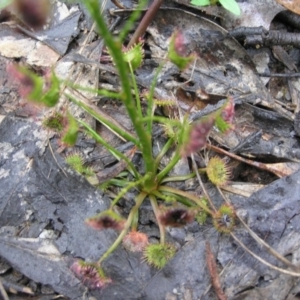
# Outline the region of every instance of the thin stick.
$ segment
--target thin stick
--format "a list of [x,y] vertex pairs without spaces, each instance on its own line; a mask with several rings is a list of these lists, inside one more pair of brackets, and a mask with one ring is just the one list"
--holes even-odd
[[218,153],[226,155],[232,158],[237,160],[248,164],[252,166],[266,171],[271,172],[279,177],[283,177],[289,175],[290,175],[279,169],[272,166],[272,164],[266,164],[255,161],[254,161],[247,159],[241,157],[218,147],[214,146],[215,145],[206,144],[206,147]]
[[138,26],[131,39],[127,47],[129,48],[135,44],[138,40],[145,32],[148,27],[154,18],[161,5],[163,1],[164,0],[154,0],[154,1],[148,9],[146,13]]

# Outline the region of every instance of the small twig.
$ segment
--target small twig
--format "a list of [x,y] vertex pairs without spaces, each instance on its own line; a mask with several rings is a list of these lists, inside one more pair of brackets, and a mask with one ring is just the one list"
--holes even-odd
[[220,280],[219,275],[217,271],[217,267],[214,256],[211,250],[210,245],[208,241],[206,241],[206,261],[208,270],[210,274],[212,285],[214,289],[219,300],[227,300],[227,296],[224,293],[222,289]]
[[145,32],[148,27],[154,18],[161,5],[163,1],[164,0],[154,0],[154,1],[148,9],[146,13],[139,24],[130,41],[127,47],[129,48],[135,44],[138,40]]
[[289,174],[286,173],[282,170],[273,166],[271,165],[273,164],[265,164],[260,162],[254,161],[247,159],[241,157],[225,150],[215,146],[214,145],[206,144],[206,147],[218,153],[226,155],[232,158],[250,165],[252,166],[272,173],[279,177],[283,177],[291,174],[287,173]]

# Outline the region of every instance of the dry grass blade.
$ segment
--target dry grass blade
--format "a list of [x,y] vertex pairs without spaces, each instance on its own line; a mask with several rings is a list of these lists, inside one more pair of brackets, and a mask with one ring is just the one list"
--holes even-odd
[[[258,244],[262,246],[272,255],[279,260],[292,269],[296,271],[299,271],[299,267],[298,267],[294,265],[288,260],[280,254],[277,252],[269,245],[259,237],[256,233],[252,231],[246,223],[238,216],[238,217],[240,221],[244,226],[252,237]],[[298,275],[293,275],[296,276],[300,276],[300,273],[294,273]]]
[[[299,267],[293,264],[287,259],[280,254],[264,241],[253,231],[250,228],[237,213],[237,216],[239,220],[243,225],[249,233],[254,240],[260,245],[265,248],[268,252],[280,261],[296,272],[289,271],[284,269],[279,268],[265,261],[261,258],[259,257],[250,250],[232,233],[231,234],[234,239],[249,253],[257,259],[266,265],[270,267],[283,273],[288,274],[294,276],[300,277],[300,273],[296,271],[299,271]],[[231,204],[231,202],[225,194],[218,187],[218,190],[222,196],[226,203]]]
[[212,283],[212,285],[216,293],[218,299],[221,300],[227,300],[227,296],[224,293],[221,286],[219,275],[217,271],[217,268],[216,264],[215,259],[211,250],[209,242],[206,242],[206,261],[207,265],[210,275]]
[[[240,240],[232,233],[230,233],[231,235],[240,246],[247,252],[259,261],[270,268],[285,274],[297,277],[300,277],[300,273],[298,273],[284,269],[277,267],[271,264],[263,259],[247,248],[245,244]],[[296,267],[294,266],[293,266],[294,268]]]

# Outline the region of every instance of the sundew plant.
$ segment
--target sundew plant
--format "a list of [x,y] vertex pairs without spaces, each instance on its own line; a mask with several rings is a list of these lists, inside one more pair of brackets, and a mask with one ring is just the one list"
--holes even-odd
[[[82,102],[61,86],[66,86],[70,89],[87,90],[87,88],[74,84],[69,81],[58,78],[53,71],[41,77],[21,65],[9,65],[7,69],[10,76],[21,83],[19,93],[28,100],[47,107],[54,111],[43,122],[44,126],[56,132],[65,146],[71,147],[76,144],[78,133],[82,132],[91,137],[119,160],[125,163],[128,175],[114,181],[106,182],[106,187],[117,182],[119,192],[112,201],[109,209],[82,221],[96,230],[105,230],[110,227],[118,232],[118,238],[96,262],[75,261],[71,268],[75,275],[90,289],[103,288],[112,281],[106,277],[103,263],[117,247],[121,246],[132,252],[141,252],[145,261],[155,268],[162,268],[176,253],[175,246],[166,242],[166,227],[180,227],[197,220],[200,224],[204,223],[207,217],[211,217],[216,229],[224,233],[229,233],[234,229],[236,215],[232,206],[227,203],[216,209],[206,193],[204,197],[200,198],[190,193],[166,184],[172,181],[183,181],[196,176],[204,189],[199,172],[205,173],[211,182],[220,188],[227,183],[230,171],[224,162],[220,157],[212,157],[208,162],[206,168],[199,170],[195,163],[190,175],[177,177],[168,176],[170,172],[182,157],[189,158],[206,147],[207,140],[211,130],[215,126],[222,135],[229,131],[234,117],[234,100],[228,97],[221,108],[192,123],[186,114],[175,120],[155,115],[156,101],[154,95],[157,78],[165,61],[157,68],[153,81],[147,93],[147,108],[143,107],[139,88],[133,72],[142,65],[144,57],[144,41],[140,40],[131,47],[127,48],[125,38],[140,14],[138,10],[132,14],[119,34],[115,36],[111,34],[101,13],[97,0],[83,1],[95,22],[99,33],[111,58],[111,64],[116,70],[121,87],[120,91],[115,92],[104,89],[92,90],[99,95],[105,96],[123,104],[134,128],[134,134],[125,131],[98,113],[92,106]],[[89,125],[85,121],[76,118],[66,109],[59,109],[58,105],[62,94],[98,121],[111,129],[123,139],[134,144],[134,149],[140,153],[143,164],[143,171],[138,170],[128,156],[113,147]],[[197,59],[195,54],[186,55],[184,44],[184,33],[176,30],[170,38],[167,59],[177,66],[179,70],[183,70]],[[145,199],[149,200],[156,218],[160,234],[160,242],[156,244],[149,243],[147,235],[139,231],[139,209]],[[166,128],[166,142],[157,155],[153,154],[153,123],[157,123]],[[128,216],[120,216],[115,209],[119,201],[132,189],[138,192]],[[93,170],[84,166],[84,160],[76,153],[66,158],[67,162],[78,172],[86,176],[93,176]],[[174,154],[166,166],[162,167],[160,163],[166,153],[172,150]]]

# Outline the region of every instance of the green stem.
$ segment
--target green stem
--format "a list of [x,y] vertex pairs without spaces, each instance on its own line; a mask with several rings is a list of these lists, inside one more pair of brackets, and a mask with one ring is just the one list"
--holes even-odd
[[132,66],[129,62],[130,74],[131,72],[132,81],[134,89],[136,101],[137,111],[141,119],[143,117],[142,114],[141,103],[138,89],[137,84],[135,78],[134,72],[133,71]]
[[65,93],[66,96],[73,102],[80,107],[86,111],[97,120],[101,123],[103,124],[118,135],[127,141],[131,141],[132,142],[136,145],[138,146],[139,145],[139,141],[131,135],[118,126],[114,124],[106,118],[98,114],[93,108],[86,104],[82,102],[77,100],[76,98],[69,94]]
[[145,176],[134,182],[129,183],[128,185],[121,190],[117,196],[113,201],[111,204],[110,209],[112,209],[114,205],[116,205],[121,198],[131,189],[141,184],[146,179],[147,175],[145,175]]
[[96,89],[80,86],[82,85],[74,84],[73,82],[69,81],[62,81],[62,83],[73,89],[83,91],[94,93],[98,93],[96,94],[99,95],[115,99],[120,99],[120,93],[112,92],[108,90],[104,89]]
[[[192,178],[195,177],[196,173],[194,172],[191,173],[187,175],[175,176],[173,176],[167,177],[163,179],[162,178],[161,185],[162,183],[171,182],[175,182],[184,181]],[[202,168],[198,169],[198,172],[205,173],[206,169],[207,168]]]
[[174,126],[178,126],[178,127],[182,126],[182,123],[178,120],[173,119],[169,119],[165,117],[153,116],[148,116],[141,119],[141,123],[146,122],[153,121],[158,122],[164,124],[168,124]]
[[121,232],[118,237],[110,247],[102,256],[98,261],[98,263],[100,266],[102,262],[109,257],[112,252],[114,252],[119,245],[122,241],[124,237],[127,233],[131,225],[136,213],[137,213],[140,206],[144,200],[147,195],[147,193],[141,192],[137,197],[135,206],[132,208],[130,213],[125,224],[124,228]]
[[138,225],[139,215],[139,211],[136,211],[136,212],[133,218],[131,225],[131,230],[133,231],[137,231]]
[[163,178],[171,171],[181,158],[180,151],[179,147],[178,147],[173,157],[169,163],[157,176],[157,182],[160,183]]
[[155,185],[155,169],[154,160],[152,154],[152,138],[151,133],[145,131],[144,126],[141,126],[141,119],[139,115],[136,111],[136,106],[131,93],[131,87],[130,80],[128,80],[128,70],[127,63],[125,62],[121,48],[122,46],[120,40],[114,39],[105,23],[104,17],[99,12],[99,7],[98,0],[92,0],[84,2],[98,27],[99,32],[108,48],[116,66],[120,79],[122,91],[121,99],[126,107],[129,116],[132,122],[139,141],[139,145],[145,164],[146,173],[152,173],[152,178],[145,183],[145,190],[151,190]]
[[173,143],[174,142],[174,138],[169,138],[169,139],[164,145],[160,152],[157,156],[155,160],[155,166],[157,170],[159,165],[159,164],[162,158],[166,153],[169,149]]
[[151,195],[149,195],[150,200],[152,207],[153,210],[158,223],[160,234],[160,242],[163,246],[165,243],[165,227],[160,223],[159,218],[159,208],[155,196]]
[[199,206],[205,211],[209,214],[213,215],[212,214],[211,210],[201,202],[199,198],[187,192],[182,191],[172,187],[166,186],[160,186],[159,189],[159,191],[172,193],[175,194],[179,195],[191,200],[197,204]]
[[176,164],[177,164],[181,157],[181,147],[184,143],[184,138],[186,134],[186,129],[187,121],[185,117],[182,124],[181,122],[177,133],[177,135],[178,145],[175,153],[173,157],[169,163],[157,176],[157,180],[160,185],[162,179],[169,173],[171,169],[173,169]]
[[156,196],[157,199],[159,199],[163,200],[167,202],[170,202],[170,198],[174,198],[177,201],[183,204],[188,207],[196,206],[195,205],[195,204],[190,202],[190,201],[185,198],[181,196],[176,194],[170,193],[165,192],[165,194],[163,194],[159,191],[153,191],[152,194]]
[[147,123],[147,128],[148,132],[152,132],[153,119],[154,109],[154,95],[155,89],[157,82],[158,77],[162,69],[163,66],[162,62],[157,69],[155,73],[155,75],[152,81],[149,93],[147,111],[147,116],[150,117]]
[[119,187],[124,187],[128,185],[128,180],[122,179],[118,179],[114,178],[112,179],[111,179],[107,181],[105,181],[105,183],[108,183],[108,187],[110,185],[113,185]]
[[128,164],[128,169],[132,171],[134,174],[135,178],[137,178],[137,180],[140,176],[133,164],[125,155],[117,150],[109,144],[96,133],[89,125],[84,122],[80,120],[77,120],[80,124],[84,126],[87,131],[95,140],[97,142],[101,144],[108,150],[112,153],[113,153],[116,158],[119,159],[121,158],[122,159]]

